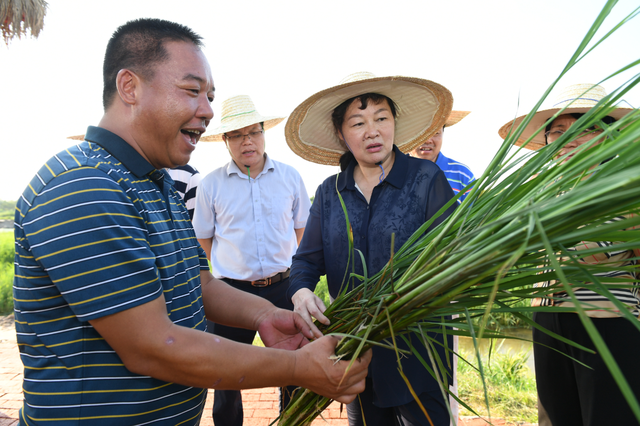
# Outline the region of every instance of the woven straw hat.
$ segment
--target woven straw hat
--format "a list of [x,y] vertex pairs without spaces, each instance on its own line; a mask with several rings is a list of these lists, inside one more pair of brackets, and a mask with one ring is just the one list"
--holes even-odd
[[[585,113],[596,105],[600,100],[604,98],[607,94],[604,88],[598,85],[590,84],[576,84],[567,87],[559,94],[551,108],[538,111],[524,130],[520,137],[515,144],[519,146],[523,145],[529,137],[539,129],[544,126],[547,120],[563,108],[569,106],[563,110],[562,114],[578,113]],[[498,132],[501,137],[505,139],[511,130],[516,128],[527,115],[524,115],[503,125]],[[525,147],[526,149],[535,150],[542,148],[545,144],[545,140],[544,131],[540,131]],[[608,114],[617,120],[634,110],[630,108],[617,108]]]
[[223,134],[249,126],[260,122],[264,122],[264,130],[268,130],[283,121],[285,117],[263,116],[258,113],[250,97],[245,95],[240,95],[226,99],[222,104],[222,110],[220,126],[212,130],[211,134],[200,138],[200,142],[223,142]]
[[367,93],[376,93],[384,95],[393,100],[398,108],[395,124],[395,144],[404,152],[420,145],[443,127],[453,105],[453,98],[448,89],[434,82],[418,78],[400,76],[386,77],[375,77],[372,73],[360,72],[348,76],[337,85],[316,93],[296,107],[286,123],[285,134],[288,145],[297,155],[311,162],[327,165],[339,165],[339,159],[346,149],[335,133],[331,115],[334,109],[348,99]]
[[471,112],[469,111],[454,111],[456,110],[452,111],[451,112],[445,123],[445,127],[450,127],[456,124],[464,118]]

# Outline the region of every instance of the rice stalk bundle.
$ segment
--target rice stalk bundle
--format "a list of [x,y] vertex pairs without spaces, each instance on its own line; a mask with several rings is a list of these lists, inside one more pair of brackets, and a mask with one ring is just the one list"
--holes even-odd
[[[640,111],[636,110],[609,126],[601,121],[640,80],[639,74],[612,93],[584,115],[555,143],[517,159],[508,152],[559,79],[578,62],[615,2],[609,1],[565,69],[544,94],[527,118],[511,132],[485,172],[474,184],[470,193],[459,208],[442,224],[425,235],[430,225],[454,200],[420,228],[390,259],[385,268],[373,276],[348,274],[343,291],[325,312],[332,325],[316,324],[322,332],[342,337],[336,349],[336,359],[353,359],[375,344],[398,351],[396,341],[416,332],[426,346],[435,369],[422,362],[440,382],[444,394],[448,387],[443,360],[438,359],[427,330],[476,337],[476,332],[497,336],[495,332],[474,329],[469,317],[481,314],[485,321],[490,310],[514,313],[535,327],[540,327],[522,315],[524,308],[509,308],[516,301],[546,295],[562,289],[574,298],[570,283],[577,283],[615,301],[609,286],[622,287],[632,284],[608,279],[606,286],[593,274],[607,271],[607,265],[583,265],[567,250],[581,241],[616,241],[618,248],[640,248],[640,143]],[[332,401],[305,390],[297,392],[279,419],[280,426],[309,425]],[[640,406],[584,309],[578,306],[578,314],[640,422]],[[605,131],[569,154],[573,157],[564,163],[566,156],[557,158],[561,148],[596,124]],[[640,329],[640,325],[626,307],[617,301],[618,309]],[[533,288],[532,283],[556,280],[551,287]],[[598,247],[580,255],[609,251],[608,247]],[[352,289],[346,284],[355,278],[363,282]],[[638,14],[637,9],[615,28]],[[398,352],[398,367],[402,375],[401,354]],[[351,256],[361,256],[351,244]],[[459,320],[449,319],[454,314],[463,314]],[[640,60],[625,68],[639,66]],[[610,36],[612,30],[594,45]],[[545,307],[547,311],[564,309]]]

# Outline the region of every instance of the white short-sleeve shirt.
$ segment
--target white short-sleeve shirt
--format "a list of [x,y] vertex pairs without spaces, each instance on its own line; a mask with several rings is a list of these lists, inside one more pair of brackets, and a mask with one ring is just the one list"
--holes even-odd
[[209,174],[202,179],[197,192],[193,225],[198,239],[212,239],[211,262],[213,275],[217,278],[228,278],[240,280],[256,280],[272,276],[289,268],[297,246],[295,229],[305,228],[310,208],[310,200],[300,174],[292,166],[271,160],[267,155],[263,171],[257,176],[249,177],[241,171],[233,161]]

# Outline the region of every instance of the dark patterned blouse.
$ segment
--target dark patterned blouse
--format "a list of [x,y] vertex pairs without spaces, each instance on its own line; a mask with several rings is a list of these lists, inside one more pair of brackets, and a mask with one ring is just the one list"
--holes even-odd
[[[391,248],[391,234],[395,234],[395,253],[417,229],[453,197],[453,192],[443,172],[434,163],[407,156],[394,145],[395,159],[393,167],[386,178],[374,188],[369,204],[355,185],[353,174],[357,164],[355,159],[343,173],[328,178],[318,187],[301,244],[293,260],[291,271],[289,297],[302,288],[314,289],[319,277],[326,274],[330,294],[334,299],[339,293],[347,267],[357,274],[363,274],[364,269],[359,256],[350,256],[354,264],[348,265],[348,236],[345,216],[336,191],[340,192],[346,206],[348,217],[353,231],[354,245],[364,256],[369,277],[381,270],[390,258]],[[396,356],[393,351],[376,348],[370,370],[375,394],[374,401],[384,407],[402,405],[413,399],[397,370]],[[437,390],[437,383],[414,356],[403,360],[403,369],[418,394],[428,390]],[[432,228],[442,222],[454,210],[455,204],[434,222]]]

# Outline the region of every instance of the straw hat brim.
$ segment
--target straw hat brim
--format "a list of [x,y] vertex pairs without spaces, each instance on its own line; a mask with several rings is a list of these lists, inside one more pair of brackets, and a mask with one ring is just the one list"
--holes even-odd
[[408,152],[421,144],[442,128],[451,112],[453,98],[449,90],[437,83],[423,79],[400,76],[379,77],[345,83],[318,92],[301,103],[290,115],[285,127],[285,135],[288,145],[298,156],[315,163],[327,165],[338,165],[340,157],[346,150],[335,133],[331,117],[332,111],[346,100],[367,93],[376,93],[384,95],[393,100],[397,107],[397,111],[394,140],[396,145],[404,152]]
[[223,142],[223,135],[229,132],[241,129],[248,126],[262,122],[264,123],[264,131],[268,130],[274,127],[283,121],[287,117],[262,116],[256,113],[235,120],[229,124],[222,124],[218,127],[212,130],[210,135],[204,136],[199,139],[200,142]]
[[459,111],[453,110],[447,119],[445,123],[445,127],[450,127],[456,124],[464,118],[469,114],[470,114],[470,111]]
[[[535,150],[542,148],[545,144],[544,129],[546,121],[557,113],[562,108],[552,108],[538,111],[523,131],[520,137],[514,145],[521,146],[526,142],[528,138],[541,128],[542,128],[525,147],[526,149]],[[507,123],[500,128],[498,132],[502,139],[506,139],[509,133],[517,128],[527,115],[523,115]],[[617,108],[607,114],[617,120],[623,117],[634,109],[629,108]],[[592,107],[578,107],[572,108],[570,107],[563,110],[561,115],[573,113],[587,113]]]

